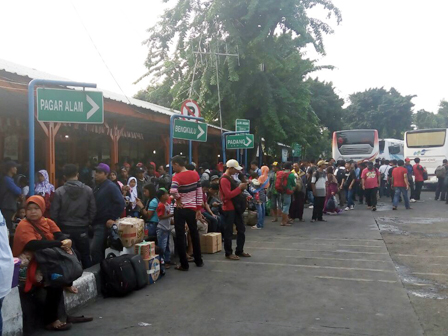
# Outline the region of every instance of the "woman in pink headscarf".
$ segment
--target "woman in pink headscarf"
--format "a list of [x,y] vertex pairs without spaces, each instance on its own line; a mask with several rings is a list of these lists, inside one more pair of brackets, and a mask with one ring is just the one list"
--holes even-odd
[[[254,188],[255,187],[250,187],[251,192],[255,195],[258,218],[257,224],[251,228],[255,229],[260,229],[264,228],[264,222],[266,213],[267,191],[270,185],[269,178],[268,173],[269,175],[269,167],[265,166],[261,166],[261,175],[258,179],[257,183],[258,187]],[[255,182],[254,180],[251,182]]]

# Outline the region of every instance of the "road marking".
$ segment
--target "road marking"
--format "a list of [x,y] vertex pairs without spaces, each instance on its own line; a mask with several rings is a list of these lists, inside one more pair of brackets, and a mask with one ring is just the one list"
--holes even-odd
[[391,283],[397,283],[397,281],[385,280],[364,279],[360,278],[345,278],[339,277],[321,276],[315,276],[315,278],[324,279],[342,280],[347,281],[367,282],[372,282]]
[[345,261],[350,261],[369,262],[378,262],[389,263],[393,263],[392,261],[388,260],[386,261],[382,260],[378,260],[360,259],[353,259],[335,258],[331,258],[313,257],[307,257],[289,256],[284,256],[287,258],[306,259],[328,260]]
[[424,275],[439,276],[447,277],[448,275],[448,274],[432,273],[423,273],[418,272],[414,273],[410,273],[413,275]]
[[[311,245],[316,246],[314,245],[323,246],[332,246],[351,247],[357,247],[376,248],[384,248],[384,246],[378,246],[358,245],[353,245],[333,244],[329,244],[309,243],[302,243],[294,242],[290,244],[297,245]],[[246,239],[246,243],[278,243],[280,242],[270,241],[247,241]]]
[[246,246],[246,247],[251,249],[268,250],[279,250],[290,251],[309,252],[314,252],[333,253],[340,253],[359,254],[379,255],[389,255],[389,253],[385,253],[367,252],[345,251],[331,251],[311,250],[293,249],[283,248],[279,248],[259,247],[250,247]]
[[272,238],[286,239],[303,240],[320,240],[339,241],[344,241],[348,240],[351,241],[355,240],[362,241],[379,242],[383,242],[383,240],[381,239],[366,239],[346,238],[338,238],[340,239],[334,238],[311,238],[301,237],[281,236],[277,236]]
[[438,256],[422,255],[416,255],[400,254],[395,254],[395,256],[408,257],[426,258],[448,258],[448,256]]
[[[344,270],[355,271],[363,271],[378,272],[391,273],[395,273],[395,270],[391,271],[392,270],[373,269],[357,268],[342,267],[324,266],[311,265],[291,264],[272,263],[262,262],[241,262],[240,260],[239,264],[244,263],[242,264],[253,265],[258,265],[281,266],[292,267],[303,268],[326,269]],[[224,263],[236,263],[233,261],[224,261],[214,260],[210,260],[207,262]]]

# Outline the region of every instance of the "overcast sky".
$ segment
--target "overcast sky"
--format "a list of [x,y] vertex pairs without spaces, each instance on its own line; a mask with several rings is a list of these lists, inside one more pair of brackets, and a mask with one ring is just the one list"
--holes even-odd
[[[83,26],[82,21],[110,70],[125,93],[131,96],[148,84],[147,80],[136,85],[131,84],[147,70],[143,65],[148,50],[141,43],[148,36],[146,29],[153,25],[166,6],[161,0],[101,1],[83,0],[69,1],[63,0],[47,1],[0,1],[0,58],[73,80],[95,82],[100,88],[121,92],[99,55]],[[435,112],[441,99],[447,98],[448,52],[446,45],[446,24],[445,17],[448,10],[448,0],[421,1],[417,0],[332,0],[342,11],[343,23],[335,29],[335,34],[325,37],[327,56],[319,60],[319,64],[335,65],[336,69],[322,71],[313,75],[325,80],[333,82],[338,94],[345,99],[352,93],[374,87],[395,87],[401,94],[418,95],[414,98],[415,110],[424,109]]]

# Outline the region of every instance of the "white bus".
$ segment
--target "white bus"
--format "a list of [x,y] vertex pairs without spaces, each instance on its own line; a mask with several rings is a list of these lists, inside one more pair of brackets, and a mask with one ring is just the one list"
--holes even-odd
[[427,169],[428,175],[428,180],[424,183],[437,183],[437,179],[435,175],[435,169],[442,164],[443,160],[448,157],[448,143],[447,138],[448,134],[447,129],[427,129],[423,130],[408,131],[405,135],[405,148],[404,155],[412,160],[419,156],[420,160],[420,164]]
[[403,140],[393,139],[380,139],[379,142],[379,157],[383,159],[389,160],[404,160],[404,142]]
[[335,160],[343,160],[348,161],[352,160],[358,162],[366,160],[373,161],[379,156],[379,144],[378,131],[373,129],[358,129],[356,130],[351,130],[337,131],[333,133],[332,151],[332,155]]

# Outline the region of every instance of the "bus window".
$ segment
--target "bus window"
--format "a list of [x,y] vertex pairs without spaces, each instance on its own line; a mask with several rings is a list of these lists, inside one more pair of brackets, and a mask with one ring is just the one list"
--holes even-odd
[[441,147],[445,145],[446,130],[436,130],[438,131],[421,132],[417,132],[413,133],[409,132],[406,137],[407,147],[412,148],[418,148],[437,147]]
[[385,143],[385,141],[384,140],[380,140],[379,143],[379,147],[380,153],[384,153]]
[[338,149],[345,145],[352,145],[367,144],[374,148],[375,134],[373,131],[352,131],[346,132],[342,131],[337,133],[337,139]]
[[392,155],[397,155],[402,154],[401,151],[402,153],[401,146],[397,144],[395,145],[393,145],[389,146],[389,154]]

